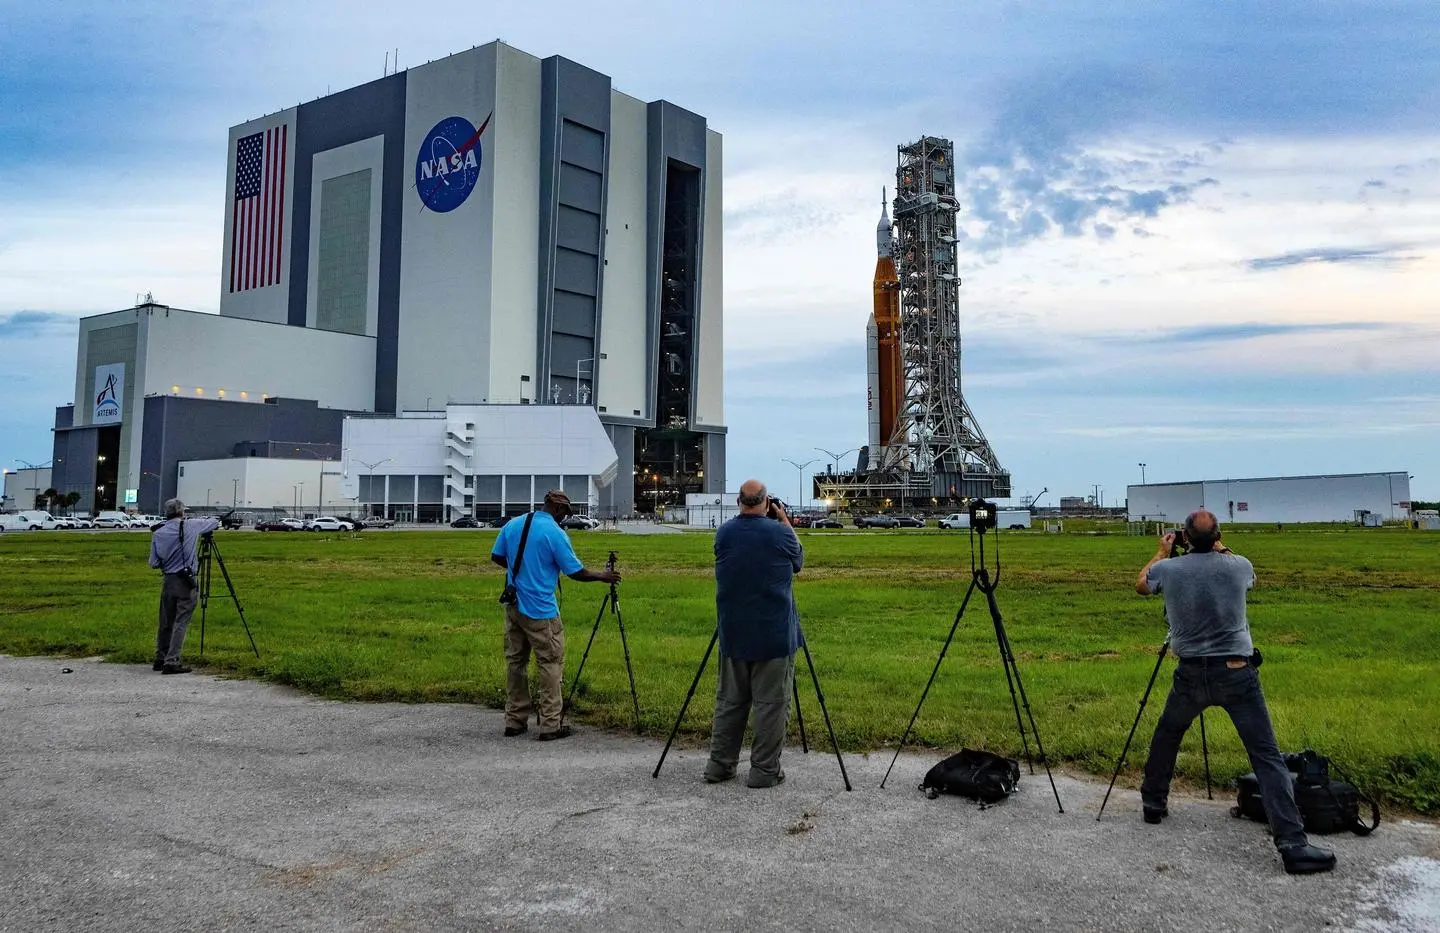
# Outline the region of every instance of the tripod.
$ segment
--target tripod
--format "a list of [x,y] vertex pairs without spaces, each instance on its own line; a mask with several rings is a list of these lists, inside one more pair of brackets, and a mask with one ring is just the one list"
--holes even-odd
[[213,533],[202,534],[200,543],[198,584],[201,613],[201,631],[200,656],[204,657],[204,647],[207,609],[211,594],[212,564],[218,564],[230,597],[234,602],[255,656],[260,657],[238,596],[217,544],[214,540]]
[[[1170,646],[1170,640],[1168,635],[1158,651],[1156,663],[1139,704],[1137,714],[1119,758],[1096,818],[1098,822],[1103,815],[1104,810],[1119,774],[1122,769],[1165,656]],[[1203,709],[1199,716],[1207,798],[1213,800],[1213,796],[1204,713]]]
[[[971,597],[978,590],[985,596],[1009,690],[1025,757],[1032,776],[1034,771],[1025,724],[1021,717],[1022,704],[1042,763],[1044,767],[1060,813],[1064,812],[1028,699],[995,596],[1000,574],[999,547],[997,539],[995,576],[991,577],[985,561],[985,535],[989,527],[971,518],[971,580],[925,688],[884,778],[881,783],[882,790],[906,743],[951,644]],[[979,537],[979,558],[977,563],[974,540]]]
[[[823,694],[806,638],[802,629],[799,634],[800,645],[803,650],[828,734],[837,759],[846,791],[853,791],[833,730]],[[711,639],[686,696],[671,732],[652,776],[657,779],[702,675],[718,640],[719,631],[717,627]],[[804,735],[803,717],[800,713],[799,705],[798,682],[791,678],[802,739],[802,751],[808,754],[808,744]]]
[[[620,609],[617,584],[611,582],[607,595],[603,598],[568,697],[562,708],[562,723],[565,710],[569,708],[574,698],[589,653],[607,606],[615,617],[620,634],[633,705],[636,733],[641,734],[642,730],[638,700],[626,633]],[[616,566],[617,558],[616,552],[612,550],[606,564],[606,569],[613,572]]]

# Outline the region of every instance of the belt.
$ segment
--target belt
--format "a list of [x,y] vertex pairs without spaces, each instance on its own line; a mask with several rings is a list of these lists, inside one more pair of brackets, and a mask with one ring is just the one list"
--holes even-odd
[[1211,656],[1189,657],[1180,658],[1178,663],[1183,666],[1228,667],[1235,667],[1250,666],[1251,658],[1246,656],[1232,655],[1223,656]]

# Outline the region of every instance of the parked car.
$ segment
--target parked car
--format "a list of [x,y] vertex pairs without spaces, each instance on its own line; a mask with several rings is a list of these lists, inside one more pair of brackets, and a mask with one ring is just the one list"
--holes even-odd
[[305,529],[312,532],[325,531],[355,531],[355,525],[351,522],[332,516],[320,516],[305,524]]
[[457,518],[450,523],[452,528],[477,528],[486,527],[479,520],[472,516],[468,515],[464,515]]
[[368,516],[356,521],[356,528],[389,528],[393,527],[395,523],[393,519],[380,516]]
[[518,516],[501,516],[489,521],[488,525],[492,528],[502,528],[513,518]]
[[237,530],[243,527],[248,517],[248,513],[240,513],[230,512],[220,517],[222,527],[228,530]]
[[599,520],[583,515],[569,515],[560,523],[563,528],[574,530],[592,530],[600,526],[601,522]]
[[83,516],[74,516],[70,518],[73,523],[75,528],[84,529],[91,529],[95,527],[93,520],[91,518]]
[[131,527],[155,530],[165,523],[165,519],[160,516],[145,514],[147,515],[136,515],[131,517]]
[[899,522],[894,516],[879,514],[866,516],[857,516],[854,521],[856,528],[899,528]]
[[898,527],[907,528],[924,528],[926,523],[922,517],[901,515],[903,516],[895,516]]
[[76,520],[67,516],[57,516],[53,518],[53,527],[57,529],[77,529],[79,526]]
[[256,531],[282,531],[287,532],[304,530],[305,526],[303,522],[297,519],[289,518],[260,522],[255,525]]
[[835,518],[826,516],[828,517],[818,518],[813,521],[811,525],[812,528],[820,528],[839,529],[844,527],[842,522]]
[[57,527],[56,520],[47,511],[35,510],[28,510],[10,514],[0,515],[0,526],[7,530],[51,530]]
[[93,527],[98,528],[130,528],[130,519],[126,516],[106,515],[102,513],[93,520]]
[[796,528],[808,528],[813,527],[814,517],[802,513],[790,516],[790,524]]
[[939,527],[943,529],[961,529],[970,527],[970,517],[968,513],[953,513],[938,520]]

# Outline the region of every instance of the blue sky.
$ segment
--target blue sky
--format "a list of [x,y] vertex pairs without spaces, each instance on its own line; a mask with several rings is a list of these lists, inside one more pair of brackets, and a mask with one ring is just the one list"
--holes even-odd
[[248,118],[379,76],[391,48],[405,67],[498,37],[535,55],[561,54],[613,76],[617,87],[645,99],[664,97],[703,114],[726,137],[726,386],[731,482],[757,474],[790,499],[798,495],[797,473],[780,459],[808,460],[864,442],[864,338],[880,187],[892,184],[896,144],[927,134],[952,138],[964,165],[964,390],[980,424],[1022,494],[1123,496],[1144,461],[1148,480],[1408,469],[1415,498],[1440,499],[1440,56],[1440,6],[1431,2],[1013,2],[937,5],[910,23],[899,8],[849,2],[691,5],[642,2],[479,4],[418,12],[414,5],[355,2],[184,4],[134,0],[128,3],[6,4],[0,44],[0,392],[0,466],[49,458],[51,411],[73,395],[74,317],[125,307],[146,290],[168,304],[212,311],[218,304],[226,128]]

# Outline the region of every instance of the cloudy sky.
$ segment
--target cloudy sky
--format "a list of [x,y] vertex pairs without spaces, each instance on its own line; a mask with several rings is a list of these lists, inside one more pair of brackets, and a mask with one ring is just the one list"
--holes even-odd
[[896,145],[929,133],[953,139],[964,170],[963,387],[982,428],[1022,494],[1123,496],[1126,483],[1177,480],[1234,476],[1409,470],[1414,498],[1440,499],[1440,54],[1440,3],[1375,0],[984,2],[912,8],[834,0],[822,3],[476,3],[435,7],[347,0],[212,5],[144,0],[29,4],[0,0],[0,466],[49,459],[52,407],[72,400],[76,317],[129,306],[144,291],[175,307],[217,309],[227,127],[252,117],[380,76],[391,48],[405,67],[497,38],[537,55],[561,54],[612,76],[618,88],[646,100],[663,97],[702,114],[726,137],[726,391],[731,480],[757,474],[788,498],[798,497],[798,472],[781,458],[804,461],[864,443],[864,339],[881,186],[893,184]]

